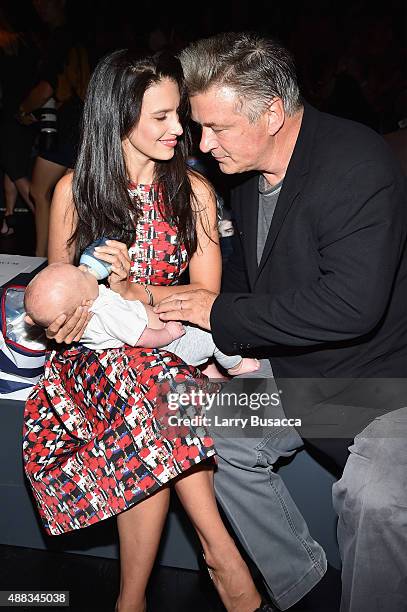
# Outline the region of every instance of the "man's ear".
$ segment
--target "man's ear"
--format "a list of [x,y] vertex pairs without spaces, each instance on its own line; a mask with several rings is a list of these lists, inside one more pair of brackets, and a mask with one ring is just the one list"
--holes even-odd
[[25,315],[24,319],[25,323],[27,323],[29,325],[35,325],[34,321],[32,319],[29,315]]
[[285,117],[285,112],[283,103],[281,98],[274,98],[271,102],[267,111],[268,119],[268,133],[273,136],[279,131],[284,123]]

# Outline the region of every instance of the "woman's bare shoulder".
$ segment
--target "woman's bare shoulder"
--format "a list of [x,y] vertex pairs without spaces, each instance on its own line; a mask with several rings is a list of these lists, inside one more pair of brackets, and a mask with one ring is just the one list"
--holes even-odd
[[72,188],[73,174],[72,170],[69,174],[65,174],[58,182],[55,188],[52,200],[52,208],[54,212],[57,210],[62,212],[63,211],[72,213],[74,209],[73,194]]
[[69,199],[72,199],[72,192],[73,172],[74,171],[70,170],[57,182],[54,193],[60,196],[64,197],[69,197]]
[[203,204],[209,205],[211,202],[215,202],[215,192],[213,187],[206,177],[199,173],[193,170],[189,169],[188,174],[191,184],[192,190],[197,201]]

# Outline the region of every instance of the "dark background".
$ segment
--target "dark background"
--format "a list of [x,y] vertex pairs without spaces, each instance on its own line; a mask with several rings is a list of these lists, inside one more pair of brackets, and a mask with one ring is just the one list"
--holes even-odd
[[[383,134],[398,128],[398,121],[406,117],[406,3],[401,0],[374,1],[316,0],[309,2],[285,2],[269,0],[223,0],[219,2],[203,2],[135,0],[67,0],[66,6],[69,26],[88,47],[94,63],[106,52],[116,48],[148,46],[152,48],[167,46],[177,51],[192,40],[223,31],[252,30],[276,37],[290,49],[295,57],[304,96],[317,107],[362,121]],[[2,4],[20,31],[41,30],[42,26],[30,0],[3,0]]]

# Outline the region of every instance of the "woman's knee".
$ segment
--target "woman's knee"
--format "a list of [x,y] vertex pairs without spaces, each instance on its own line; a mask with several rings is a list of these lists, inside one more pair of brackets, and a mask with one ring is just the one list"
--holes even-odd
[[33,180],[30,186],[29,192],[30,198],[37,204],[35,205],[41,204],[45,202],[50,202],[51,200],[52,191],[51,186],[39,180]]
[[4,188],[5,196],[8,197],[12,197],[17,196],[17,189],[15,183],[7,176],[9,175],[5,175],[4,178]]
[[63,175],[65,171],[65,167],[59,165],[38,157],[35,162],[30,189],[30,196],[36,203],[43,204],[50,204],[53,192],[57,182]]
[[44,193],[43,189],[40,184],[38,184],[32,183],[30,187],[29,194],[29,195],[33,202],[37,205],[44,200]]

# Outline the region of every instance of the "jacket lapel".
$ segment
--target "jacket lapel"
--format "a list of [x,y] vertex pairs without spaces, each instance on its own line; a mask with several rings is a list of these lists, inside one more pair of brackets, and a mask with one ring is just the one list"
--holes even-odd
[[[308,172],[309,161],[311,158],[311,150],[316,128],[318,111],[304,103],[304,112],[300,130],[294,150],[289,163],[272,221],[259,266],[256,266],[255,284],[270,255],[274,246],[279,233],[290,209],[300,193]],[[257,214],[256,217],[256,229],[255,246],[257,241]]]
[[285,219],[290,209],[301,190],[300,182],[297,177],[296,182],[288,183],[284,180],[284,181],[278,200],[264,248],[261,260],[259,265],[256,269],[256,281],[269,257]]
[[247,268],[249,281],[251,288],[253,288],[257,272],[257,235],[258,213],[258,184],[259,176],[257,173],[240,187],[239,194],[240,200],[239,204],[242,227],[240,232],[242,240]]

